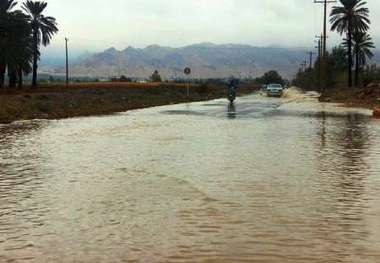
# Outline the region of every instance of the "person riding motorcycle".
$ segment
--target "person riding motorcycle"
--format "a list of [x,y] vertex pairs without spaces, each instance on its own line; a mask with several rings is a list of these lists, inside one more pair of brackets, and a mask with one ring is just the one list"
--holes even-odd
[[229,99],[230,103],[233,103],[235,101],[236,97],[236,90],[238,82],[235,78],[231,77],[228,85],[228,101]]

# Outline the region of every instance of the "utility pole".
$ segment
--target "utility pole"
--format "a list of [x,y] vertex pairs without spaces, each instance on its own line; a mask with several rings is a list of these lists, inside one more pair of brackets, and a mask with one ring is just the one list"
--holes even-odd
[[68,56],[68,38],[65,38],[66,55],[66,86],[70,85],[69,84],[69,71]]
[[300,66],[300,70],[301,72],[305,72],[307,64],[307,61],[305,61],[301,63]]
[[322,51],[322,37],[320,36],[316,36],[316,39],[317,45],[318,46],[314,47],[318,49],[318,55],[319,59],[321,59]]
[[321,66],[322,60],[322,56],[321,58],[322,52],[322,38],[321,36],[317,36],[315,37],[319,40],[316,41],[318,46],[314,47],[318,49],[318,70],[317,81],[319,88],[321,85],[321,74],[322,64]]
[[316,53],[311,51],[306,53],[309,55],[309,68],[312,69],[313,59],[313,55]]
[[323,33],[321,36],[321,52],[322,54],[320,58],[321,69],[320,70],[320,76],[321,83],[320,83],[322,91],[323,91],[326,85],[327,65],[327,8],[328,4],[335,3],[338,1],[334,0],[314,0],[315,5],[316,4],[323,4],[324,8],[323,27]]
[[328,4],[334,3],[338,3],[337,2],[336,0],[314,0],[314,3],[317,4],[323,4],[324,6],[324,13],[323,30],[322,53],[324,58],[326,55],[326,51],[327,43],[326,45],[327,33],[327,8]]

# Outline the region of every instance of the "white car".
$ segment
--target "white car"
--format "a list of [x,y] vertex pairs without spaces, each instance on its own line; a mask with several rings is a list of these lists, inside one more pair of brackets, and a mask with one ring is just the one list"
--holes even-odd
[[267,96],[270,97],[282,97],[284,89],[284,87],[280,84],[271,84],[267,85],[267,90],[266,88]]

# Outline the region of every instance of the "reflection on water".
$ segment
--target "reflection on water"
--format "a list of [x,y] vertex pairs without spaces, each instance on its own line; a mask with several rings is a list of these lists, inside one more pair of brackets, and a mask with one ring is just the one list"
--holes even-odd
[[30,122],[0,126],[0,261],[65,262],[284,262],[380,262],[380,153],[379,122],[371,120],[366,112],[349,110],[308,100],[271,99],[252,96],[239,99],[233,109],[222,101],[163,107],[131,112],[114,116],[76,119],[47,122]]
[[233,119],[237,118],[236,117],[236,107],[234,103],[229,103],[228,106],[228,115],[227,113],[228,118]]

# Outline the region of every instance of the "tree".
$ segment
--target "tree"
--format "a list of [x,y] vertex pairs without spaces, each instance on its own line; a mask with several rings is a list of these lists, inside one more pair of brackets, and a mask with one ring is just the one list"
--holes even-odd
[[155,70],[151,77],[152,82],[161,82],[162,80],[160,75],[158,71],[156,70]]
[[[339,84],[339,79],[344,76],[344,73],[347,67],[347,58],[345,49],[341,45],[333,48],[331,53],[327,52],[326,55],[326,72],[324,81],[326,88],[332,88],[338,84]],[[322,57],[317,57],[313,68],[298,72],[298,73],[293,81],[293,85],[300,87],[307,90],[314,90],[319,88],[322,86],[320,85],[321,79],[320,70],[322,61]]]
[[2,51],[6,51],[9,46],[8,43],[9,27],[10,17],[13,11],[12,11],[14,7],[15,7],[17,3],[13,0],[0,0],[0,50],[3,52],[0,52],[0,89],[4,86],[6,67],[7,62],[8,52],[4,52]]
[[312,90],[316,88],[317,88],[315,78],[316,77],[315,74],[316,71],[312,68],[307,68],[305,71],[299,70],[292,82],[292,85],[295,86],[300,87],[306,90]]
[[355,64],[355,85],[358,86],[359,84],[359,74],[363,67],[367,64],[367,60],[372,58],[374,55],[371,50],[375,48],[375,46],[369,34],[362,32],[355,32],[352,39],[353,41],[354,50],[356,66]]
[[340,35],[346,34],[348,47],[347,49],[348,57],[348,86],[352,88],[352,67],[353,63],[352,52],[352,37],[354,32],[366,32],[369,28],[370,21],[368,17],[369,17],[369,9],[365,7],[366,3],[362,0],[340,0],[341,6],[333,6],[330,16],[331,28],[332,31],[337,31]]
[[51,39],[58,31],[56,20],[55,18],[49,16],[45,16],[42,14],[47,6],[47,2],[39,1],[34,2],[30,0],[27,0],[23,5],[22,9],[26,12],[30,24],[32,29],[33,56],[33,71],[32,86],[36,88],[37,82],[37,71],[38,67],[39,53],[40,45],[47,46],[50,42]]
[[33,54],[33,48],[31,34],[32,31],[29,22],[28,24],[27,16],[20,11],[15,11],[10,15],[10,19],[8,25],[9,32],[7,42],[7,52],[8,54],[6,64],[7,64],[9,79],[9,86],[14,88],[18,77],[18,83],[19,87],[22,87],[23,77],[22,79],[23,73],[27,74],[31,72],[31,65]]
[[267,72],[261,77],[256,79],[256,81],[257,83],[267,85],[273,83],[284,85],[285,85],[285,81],[277,71],[273,70]]
[[329,64],[331,65],[330,69],[331,68],[333,74],[338,74],[344,72],[348,66],[347,63],[347,53],[345,49],[342,45],[338,46],[337,46],[332,49],[331,55],[329,55]]

